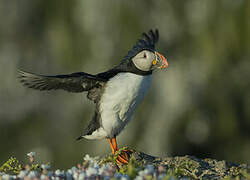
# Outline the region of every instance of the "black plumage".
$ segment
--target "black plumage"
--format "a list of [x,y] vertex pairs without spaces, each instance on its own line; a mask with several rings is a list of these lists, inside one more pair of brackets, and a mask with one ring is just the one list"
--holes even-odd
[[44,90],[53,90],[62,89],[71,92],[79,92],[88,91],[92,90],[89,94],[92,94],[88,96],[92,98],[93,92],[93,88],[97,89],[103,87],[103,83],[108,81],[108,80],[116,75],[121,72],[130,72],[141,75],[147,75],[152,73],[152,71],[144,71],[140,70],[131,62],[131,58],[132,58],[142,50],[146,50],[155,51],[155,45],[159,38],[159,33],[157,28],[154,33],[151,29],[148,34],[144,33],[142,34],[143,38],[138,40],[137,42],[123,59],[121,63],[113,68],[105,72],[94,75],[89,74],[84,72],[78,72],[70,74],[64,75],[46,76],[48,75],[39,75],[19,70],[19,78],[21,83],[27,87],[43,91]]
[[144,33],[142,34],[143,38],[142,39],[138,39],[137,43],[133,46],[131,50],[129,50],[127,55],[123,58],[123,61],[130,60],[132,58],[141,51],[144,50],[155,51],[155,45],[158,41],[159,37],[159,32],[157,28],[154,33],[153,29],[152,31],[151,29],[148,34]]
[[54,75],[56,76],[39,75],[19,70],[19,77],[20,81],[24,86],[42,91],[47,90],[56,90],[61,89],[70,92],[80,93],[81,92],[87,91],[87,98],[91,100],[96,104],[96,108],[95,113],[87,128],[83,134],[77,139],[81,139],[85,135],[89,135],[101,126],[100,121],[99,106],[99,102],[101,98],[103,92],[105,88],[105,85],[108,81],[111,78],[122,72],[129,72],[140,75],[148,75],[152,74],[152,70],[147,71],[143,71],[137,68],[131,60],[135,55],[144,50],[155,51],[155,45],[159,38],[159,33],[157,29],[154,31],[150,30],[148,34],[144,33],[142,35],[143,39],[138,39],[137,43],[136,43],[123,59],[120,64],[109,70],[104,72],[93,75],[84,72],[80,72],[64,75]]
[[66,75],[57,75],[53,76],[39,75],[19,70],[19,77],[20,81],[23,85],[28,87],[31,88],[43,91],[46,90],[53,90],[62,89],[71,92],[80,92],[87,91],[95,87],[98,87],[100,82],[106,82],[106,80],[96,76],[82,72],[79,72]]
[[[87,127],[84,132],[84,134],[83,134],[76,139],[77,140],[79,140],[83,138],[83,136],[87,135],[91,135],[94,131],[101,127],[100,114],[99,115],[98,111],[95,111],[95,113],[92,119],[89,123]],[[97,110],[99,109],[95,109]]]

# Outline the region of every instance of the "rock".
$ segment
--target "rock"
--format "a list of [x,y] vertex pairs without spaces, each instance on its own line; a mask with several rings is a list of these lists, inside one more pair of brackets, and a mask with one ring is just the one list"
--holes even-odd
[[[200,159],[193,156],[187,156],[189,155],[178,157],[167,157],[161,158],[152,156],[139,151],[133,150],[133,153],[130,154],[131,160],[135,162],[131,163],[136,165],[135,166],[145,167],[149,165],[153,165],[157,169],[165,172],[171,176],[178,178],[184,178],[186,177],[194,179],[214,179],[231,178],[250,179],[250,166],[246,164],[228,163],[230,162],[216,160],[207,158],[208,159]],[[119,167],[122,168],[124,167]]]
[[[212,159],[200,159],[193,156],[171,157],[159,158],[131,149],[125,148],[120,149],[115,155],[111,154],[103,158],[85,156],[83,162],[79,163],[75,166],[72,167],[67,170],[56,170],[57,171],[50,170],[50,165],[45,169],[44,164],[40,165],[36,164],[36,165],[33,164],[24,170],[22,169],[28,165],[20,164],[18,160],[14,158],[10,158],[7,162],[0,166],[0,180],[5,179],[59,179],[112,179],[125,180],[134,179],[138,180],[151,179],[158,179],[156,180],[169,179],[173,180],[180,179],[230,179],[250,179],[250,167],[246,164],[241,164],[231,163],[224,161],[220,161]],[[130,159],[127,165],[116,164],[116,159],[119,154],[126,152]],[[56,167],[52,168],[56,169]]]

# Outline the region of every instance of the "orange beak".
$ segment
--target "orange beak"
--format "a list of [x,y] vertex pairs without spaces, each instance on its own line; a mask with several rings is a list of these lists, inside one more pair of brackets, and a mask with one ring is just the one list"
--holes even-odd
[[167,69],[168,67],[168,62],[166,58],[161,54],[157,52],[154,53],[158,56],[157,57],[161,58],[160,59],[161,65],[157,68],[163,69]]

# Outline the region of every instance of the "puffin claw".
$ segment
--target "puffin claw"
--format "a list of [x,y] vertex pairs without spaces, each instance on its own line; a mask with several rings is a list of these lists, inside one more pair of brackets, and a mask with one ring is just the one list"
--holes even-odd
[[123,155],[118,155],[116,161],[117,163],[121,165],[126,164],[128,164],[128,158],[121,156]]
[[128,164],[130,157],[130,156],[133,151],[132,150],[124,149],[125,150],[121,150],[119,154],[117,156],[116,162],[121,165],[126,164]]

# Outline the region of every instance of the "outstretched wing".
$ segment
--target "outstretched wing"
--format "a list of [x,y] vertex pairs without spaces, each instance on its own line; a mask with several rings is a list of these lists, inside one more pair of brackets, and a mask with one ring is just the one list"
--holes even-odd
[[53,76],[39,75],[19,70],[19,77],[20,81],[24,86],[42,91],[47,90],[55,90],[60,89],[65,90],[71,92],[80,92],[87,91],[95,87],[99,87],[101,83],[106,82],[106,80],[96,76],[82,72],[78,72],[66,75],[57,75]]

